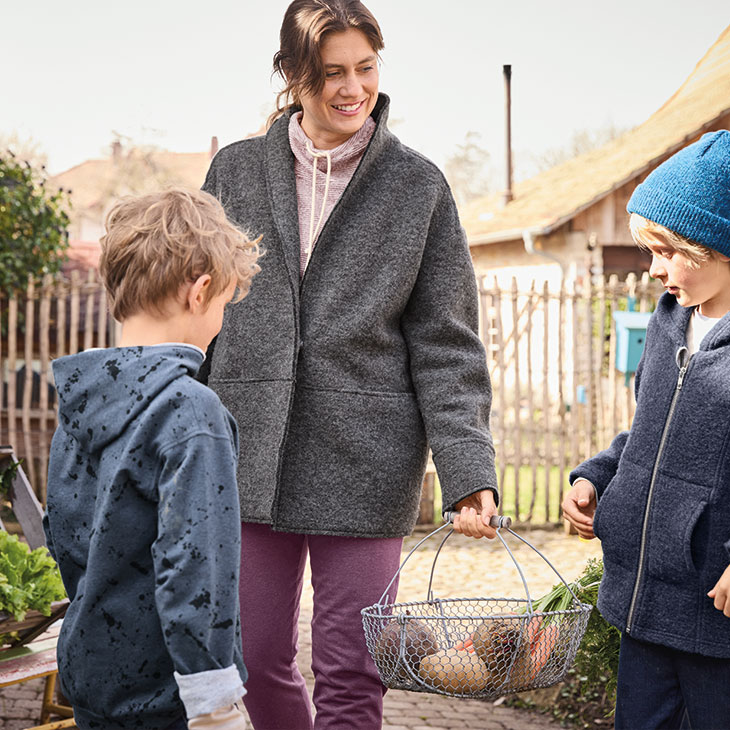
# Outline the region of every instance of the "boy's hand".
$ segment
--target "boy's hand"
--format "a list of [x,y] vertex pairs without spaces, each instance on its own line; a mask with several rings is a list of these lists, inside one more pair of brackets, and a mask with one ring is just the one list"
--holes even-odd
[[492,540],[496,535],[496,529],[489,526],[490,518],[498,513],[494,498],[494,492],[490,489],[484,489],[461,500],[455,505],[454,530],[462,534],[476,538],[486,537]]
[[569,491],[565,494],[562,504],[563,515],[576,529],[580,537],[586,539],[592,539],[596,537],[593,531],[593,517],[597,504],[594,486],[586,479],[578,478]]
[[238,709],[236,705],[231,705],[225,708],[222,708],[211,713],[194,717],[188,720],[188,726],[189,730],[246,730],[246,718],[242,711]]
[[730,566],[728,566],[714,587],[707,595],[714,600],[714,604],[715,608],[723,612],[725,616],[730,617]]

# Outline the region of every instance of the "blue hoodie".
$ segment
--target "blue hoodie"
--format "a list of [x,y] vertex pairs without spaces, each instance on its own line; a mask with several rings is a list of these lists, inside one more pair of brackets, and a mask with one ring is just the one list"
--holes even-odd
[[88,351],[56,360],[52,366],[59,398],[59,425],[51,446],[45,528],[49,548],[57,561],[71,602],[58,641],[58,663],[62,689],[73,706],[79,728],[162,730],[181,717],[206,713],[240,699],[246,674],[241,656],[238,599],[240,528],[236,477],[237,436],[235,422],[213,392],[193,379],[205,356],[195,347],[175,344]]
[[707,595],[730,563],[730,314],[726,315],[703,339],[697,352],[690,357],[686,344],[686,330],[693,309],[681,307],[672,294],[664,293],[648,325],[645,348],[636,377],[636,411],[630,431],[617,435],[610,447],[577,467],[570,475],[571,485],[579,476],[590,480],[596,488],[599,500],[593,523],[593,530],[602,543],[605,574],[599,590],[598,608],[608,621],[637,639],[683,651],[730,659],[730,619],[717,609]]

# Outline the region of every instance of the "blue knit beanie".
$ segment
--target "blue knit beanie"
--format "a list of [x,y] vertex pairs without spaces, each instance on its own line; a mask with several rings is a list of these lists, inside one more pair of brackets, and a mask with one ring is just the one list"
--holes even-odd
[[721,130],[703,135],[701,139],[678,152],[658,167],[636,188],[627,205],[627,211],[644,217],[684,237],[730,257],[730,131]]

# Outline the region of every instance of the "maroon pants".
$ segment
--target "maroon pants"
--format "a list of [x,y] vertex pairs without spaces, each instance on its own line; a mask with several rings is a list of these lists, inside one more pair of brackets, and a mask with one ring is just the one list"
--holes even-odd
[[[268,526],[243,522],[240,597],[244,659],[249,675],[244,702],[255,730],[380,730],[382,723],[382,697],[385,691],[366,647],[360,610],[377,602],[399,566],[402,538],[355,538],[275,532]],[[299,606],[307,553],[310,557],[314,601],[312,624],[312,668],[315,679],[313,699],[317,714],[313,723],[308,692],[296,662]],[[391,602],[395,599],[397,581],[389,592]]]

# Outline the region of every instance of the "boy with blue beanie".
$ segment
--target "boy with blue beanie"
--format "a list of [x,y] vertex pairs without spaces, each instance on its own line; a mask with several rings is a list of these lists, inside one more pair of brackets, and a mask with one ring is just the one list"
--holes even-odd
[[99,269],[116,319],[123,323],[119,347],[90,350],[55,360],[52,367],[59,397],[59,425],[52,442],[45,523],[48,548],[57,561],[70,601],[56,647],[61,687],[73,706],[76,725],[83,730],[245,730],[245,717],[235,704],[243,696],[246,672],[241,656],[238,599],[240,528],[236,480],[237,426],[216,395],[193,378],[203,362],[205,349],[221,327],[225,304],[244,297],[257,270],[258,246],[228,222],[218,201],[206,193],[176,189],[121,201],[109,213]]
[[708,730],[730,727],[730,313],[730,132],[723,130],[705,135],[660,165],[637,187],[627,206],[633,239],[652,254],[650,274],[667,288],[649,322],[644,353],[636,375],[636,412],[630,431],[619,434],[608,448],[580,465],[570,475],[571,488],[563,501],[564,514],[584,538],[600,537],[605,570],[597,605],[603,616],[622,631],[616,706],[615,727],[627,730],[688,727]]

